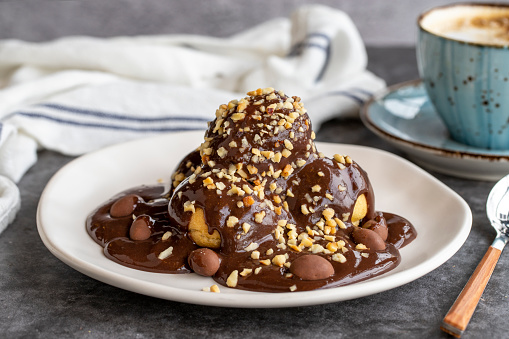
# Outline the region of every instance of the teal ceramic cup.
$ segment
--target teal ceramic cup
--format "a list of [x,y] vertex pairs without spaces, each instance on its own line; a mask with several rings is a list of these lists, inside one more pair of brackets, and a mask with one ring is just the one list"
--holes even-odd
[[485,149],[509,149],[509,5],[493,4],[456,4],[435,8],[422,14],[418,19],[419,31],[418,35],[417,52],[419,71],[425,85],[429,98],[448,129],[452,138],[461,143]]

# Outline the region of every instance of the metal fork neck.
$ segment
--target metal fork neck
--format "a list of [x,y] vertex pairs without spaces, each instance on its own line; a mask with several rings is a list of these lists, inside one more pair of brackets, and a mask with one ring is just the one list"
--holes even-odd
[[509,238],[506,234],[502,233],[499,231],[497,231],[497,236],[493,242],[491,246],[502,251],[509,239]]

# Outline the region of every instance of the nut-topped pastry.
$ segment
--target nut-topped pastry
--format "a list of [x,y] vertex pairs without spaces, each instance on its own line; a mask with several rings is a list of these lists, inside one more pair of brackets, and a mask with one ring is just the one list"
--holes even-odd
[[[373,191],[366,173],[347,155],[335,155],[330,159],[317,151],[309,118],[300,98],[287,96],[282,91],[266,88],[247,93],[247,97],[220,106],[204,137],[204,142],[183,160],[172,176],[172,188],[167,192],[153,188],[138,188],[122,193],[92,213],[87,222],[87,228],[94,239],[104,246],[107,257],[125,265],[150,271],[176,273],[193,271],[208,276],[225,286],[250,290],[275,292],[298,291],[344,285],[380,274],[396,267],[400,260],[398,248],[410,242],[417,235],[408,221],[395,215],[375,211]],[[123,210],[133,211],[127,216],[115,214],[121,201]],[[123,206],[132,201],[134,206]]]
[[225,168],[229,170],[230,165],[242,167],[235,172],[245,179],[259,177],[264,171],[270,178],[277,174],[285,176],[290,174],[289,169],[296,161],[307,159],[316,149],[313,141],[314,135],[306,110],[298,97],[288,97],[281,91],[277,92],[271,88],[266,88],[247,93],[248,97],[238,100],[231,101],[226,105],[221,105],[216,112],[216,119],[212,121],[205,135],[205,142],[199,147],[203,163],[213,168]]

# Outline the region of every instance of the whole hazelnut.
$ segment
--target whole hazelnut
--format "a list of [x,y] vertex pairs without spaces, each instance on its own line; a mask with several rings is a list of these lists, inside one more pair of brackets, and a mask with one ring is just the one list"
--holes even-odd
[[376,232],[370,229],[357,227],[353,230],[352,235],[353,240],[357,244],[364,244],[368,248],[376,251],[385,249],[386,245],[384,241]]
[[200,248],[191,252],[188,257],[188,262],[192,270],[196,273],[203,276],[213,276],[218,270],[220,265],[220,261],[218,255],[212,250],[208,248]]
[[138,203],[142,202],[144,200],[140,196],[133,194],[129,194],[119,199],[113,203],[110,209],[110,215],[113,217],[125,217],[131,215],[137,207]]
[[326,259],[318,255],[311,255],[303,255],[297,258],[291,263],[290,270],[293,274],[299,277],[304,280],[318,280],[325,279],[329,277],[334,274],[334,269],[331,263]]

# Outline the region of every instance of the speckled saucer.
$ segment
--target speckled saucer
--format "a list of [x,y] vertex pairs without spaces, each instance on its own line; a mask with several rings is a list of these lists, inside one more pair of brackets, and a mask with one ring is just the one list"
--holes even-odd
[[496,181],[509,173],[509,150],[491,150],[473,147],[459,143],[451,139],[447,130],[431,103],[421,80],[415,80],[392,86],[366,103],[361,112],[361,119],[370,130],[406,153],[416,163],[428,169],[454,176],[471,179]]

